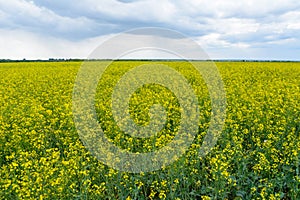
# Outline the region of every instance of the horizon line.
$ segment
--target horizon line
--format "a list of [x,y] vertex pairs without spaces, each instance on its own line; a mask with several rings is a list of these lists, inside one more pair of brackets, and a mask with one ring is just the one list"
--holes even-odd
[[287,60],[281,59],[174,59],[170,58],[166,59],[160,58],[156,58],[150,59],[152,58],[138,59],[139,58],[133,59],[130,58],[126,59],[92,59],[72,58],[58,58],[38,59],[29,59],[23,58],[25,59],[0,59],[0,63],[11,62],[54,62],[79,61],[83,62],[86,61],[203,61],[224,62],[300,62],[300,60],[296,60],[286,59]]

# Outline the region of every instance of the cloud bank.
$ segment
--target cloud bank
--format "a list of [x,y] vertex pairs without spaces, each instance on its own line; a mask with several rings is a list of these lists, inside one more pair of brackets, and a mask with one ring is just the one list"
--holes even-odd
[[135,28],[146,27],[161,27],[176,30],[195,40],[208,54],[212,59],[271,59],[300,60],[300,2],[295,0],[282,0],[272,1],[268,0],[236,1],[232,0],[224,1],[218,0],[214,1],[206,0],[137,0],[66,0],[62,1],[54,0],[38,0],[34,1],[20,0],[12,0],[8,1],[0,0],[0,58],[19,59],[46,59],[50,57],[59,58],[86,58],[93,49],[105,40],[120,32]]

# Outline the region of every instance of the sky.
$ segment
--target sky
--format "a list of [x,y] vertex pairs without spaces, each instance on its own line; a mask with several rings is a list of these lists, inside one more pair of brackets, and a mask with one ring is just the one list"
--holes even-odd
[[125,31],[138,28],[149,27],[159,27],[178,31],[198,43],[211,59],[249,59],[272,60],[300,60],[300,0],[294,0],[213,0],[89,0],[0,0],[0,59],[37,59],[60,58],[87,58],[93,50],[104,42]]

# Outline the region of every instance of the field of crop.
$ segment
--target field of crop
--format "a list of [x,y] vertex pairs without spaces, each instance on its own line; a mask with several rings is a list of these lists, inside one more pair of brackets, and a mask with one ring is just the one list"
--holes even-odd
[[[225,127],[217,143],[207,156],[199,158],[198,152],[209,124],[211,104],[208,91],[205,83],[195,69],[187,62],[162,62],[173,68],[186,77],[198,97],[200,114],[198,134],[186,153],[175,162],[156,171],[141,173],[132,173],[117,171],[101,163],[87,150],[80,139],[74,124],[72,110],[72,96],[75,79],[81,64],[80,62],[44,62],[0,63],[0,199],[300,199],[300,63],[252,62],[216,62],[226,89],[227,106]],[[146,125],[149,120],[148,112],[151,105],[158,102],[166,107],[167,119],[165,126],[157,135],[147,138],[135,138],[121,132],[112,117],[110,97],[115,84],[128,70],[147,62],[135,61],[119,61],[113,63],[105,72],[98,84],[95,105],[99,122],[110,141],[121,148],[134,152],[150,152],[159,149],[172,141],[180,124],[180,109],[178,101],[171,91],[156,84],[148,84],[136,91],[130,101],[130,115],[137,124]]]

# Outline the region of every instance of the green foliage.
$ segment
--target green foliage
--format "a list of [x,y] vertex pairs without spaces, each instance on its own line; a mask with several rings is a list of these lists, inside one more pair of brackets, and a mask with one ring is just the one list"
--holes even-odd
[[[216,146],[205,158],[199,158],[197,153],[209,124],[210,114],[210,100],[205,83],[195,69],[187,62],[158,62],[172,67],[187,78],[198,97],[200,110],[199,133],[187,153],[171,165],[154,172],[134,174],[113,170],[102,164],[87,151],[80,140],[74,125],[72,111],[72,93],[77,72],[81,64],[80,62],[0,63],[0,196],[4,199],[150,199],[300,199],[300,189],[299,163],[300,155],[300,63],[220,62],[216,63],[224,81],[227,97],[227,115],[225,128]],[[137,124],[146,125],[149,121],[148,110],[155,103],[160,103],[166,107],[168,118],[164,129],[154,137],[138,139],[122,133],[114,122],[110,108],[110,97],[115,84],[129,70],[148,61],[122,61],[114,63],[107,69],[98,85],[95,106],[99,121],[106,135],[115,145],[133,152],[150,152],[162,147],[172,140],[180,123],[180,106],[172,91],[155,84],[146,85],[138,90],[132,97],[130,103],[130,115]]]

